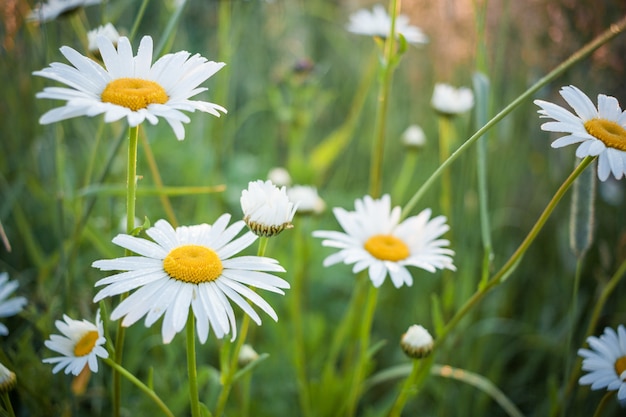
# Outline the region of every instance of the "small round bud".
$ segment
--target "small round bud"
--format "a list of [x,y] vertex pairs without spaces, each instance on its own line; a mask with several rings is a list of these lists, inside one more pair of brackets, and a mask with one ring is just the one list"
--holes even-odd
[[402,142],[407,148],[414,149],[419,149],[425,146],[426,142],[426,137],[424,132],[420,126],[416,125],[411,125],[402,133]]
[[466,87],[456,88],[447,84],[438,83],[435,86],[431,102],[432,107],[438,112],[447,116],[451,116],[467,112],[474,106],[474,100],[473,91]]
[[280,189],[269,180],[266,181],[258,180],[249,183],[248,189],[242,191],[240,200],[245,222],[253,233],[259,236],[271,237],[279,234],[285,229],[292,228],[292,220],[297,208],[289,199],[286,193],[286,187],[281,187]]
[[259,358],[259,354],[253,349],[251,345],[247,344],[243,344],[241,348],[238,357],[238,363],[241,368],[256,360]]
[[408,329],[402,336],[400,344],[406,355],[414,359],[422,358],[428,356],[432,350],[434,342],[432,337],[428,331],[421,325],[411,325]]
[[287,187],[291,185],[292,180],[289,173],[285,168],[279,167],[274,167],[269,171],[268,176],[268,180],[269,180],[278,187],[287,186]]
[[0,393],[5,393],[11,390],[15,387],[16,383],[16,377],[15,373],[11,371],[7,368],[4,365],[0,364]]

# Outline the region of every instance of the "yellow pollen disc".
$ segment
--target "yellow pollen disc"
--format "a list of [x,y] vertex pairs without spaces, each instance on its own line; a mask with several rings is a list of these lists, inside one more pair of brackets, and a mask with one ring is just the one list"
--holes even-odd
[[364,247],[371,255],[380,260],[397,261],[405,259],[411,254],[408,247],[403,241],[392,235],[380,235],[375,235],[371,237],[365,242]]
[[626,371],[626,356],[621,356],[623,357],[618,358],[615,363],[614,365],[616,373],[617,373],[618,377],[622,374],[622,372]]
[[93,349],[99,337],[98,331],[93,330],[84,334],[76,344],[74,348],[74,355],[77,357],[88,355]]
[[165,90],[157,83],[153,81],[136,78],[119,78],[110,82],[101,93],[101,101],[116,104],[130,109],[134,111],[141,109],[146,108],[151,104],[165,104],[169,98]]
[[198,245],[185,245],[173,249],[165,258],[163,262],[163,268],[171,278],[190,283],[198,284],[215,280],[221,275],[223,268],[222,262],[217,254],[212,250],[206,247]]
[[604,143],[608,147],[614,148],[622,151],[626,151],[626,129],[617,123],[609,120],[596,118],[597,119],[591,119],[584,123],[584,126],[588,133]]

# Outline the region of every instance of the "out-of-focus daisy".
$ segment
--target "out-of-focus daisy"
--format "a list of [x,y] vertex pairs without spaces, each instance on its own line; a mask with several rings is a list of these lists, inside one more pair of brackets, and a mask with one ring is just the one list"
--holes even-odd
[[[361,9],[352,14],[346,27],[348,31],[356,34],[384,38],[388,38],[391,28],[391,18],[383,6],[378,4],[373,7],[372,11],[365,9]],[[396,19],[395,26],[396,34],[401,34],[410,44],[424,44],[428,43],[428,38],[419,27],[410,25],[409,18],[405,15],[399,14]]]
[[290,186],[292,181],[291,177],[289,173],[285,168],[281,167],[274,167],[269,171],[268,175],[268,179],[278,187],[286,186]]
[[15,373],[10,370],[2,364],[0,362],[0,393],[5,393],[11,390],[15,387],[16,383],[16,377]]
[[116,28],[110,23],[105,24],[107,25],[99,26],[98,28],[91,30],[87,33],[88,41],[88,50],[92,53],[99,53],[99,49],[98,47],[97,40],[99,36],[103,36],[110,40],[116,46],[120,36],[120,35]]
[[220,111],[226,113],[224,107],[208,102],[189,99],[207,89],[199,86],[225,65],[185,51],[165,55],[152,64],[153,44],[152,38],[148,36],[142,38],[137,54],[133,56],[132,47],[127,37],[119,37],[116,49],[112,41],[104,36],[98,36],[97,43],[105,68],[66,45],[60,49],[72,66],[61,63],[53,63],[49,67],[32,74],[61,82],[69,87],[48,87],[36,97],[67,101],[65,105],[48,111],[38,120],[42,125],[80,116],[95,116],[104,113],[104,120],[108,123],[126,118],[130,126],[134,127],[146,120],[155,125],[161,116],[167,121],[180,141],[185,138],[183,123],[191,121],[183,111],[193,112],[197,110],[220,116]]
[[279,188],[270,181],[257,180],[249,182],[248,189],[242,191],[240,201],[242,210],[244,214],[244,221],[255,234],[262,236],[275,236],[287,228],[293,227],[291,222],[298,206],[293,204],[288,197],[286,191],[286,187]]
[[466,87],[454,88],[456,87],[443,83],[436,83],[431,101],[431,105],[436,111],[445,115],[455,115],[467,112],[474,106],[474,98],[472,90]]
[[413,325],[408,328],[407,332],[403,334],[400,343],[401,347],[407,356],[415,359],[418,358],[422,358],[429,355],[432,350],[434,343],[432,336],[422,325]]
[[93,266],[106,271],[125,271],[100,280],[95,286],[106,286],[95,295],[94,302],[113,296],[135,290],[112,311],[110,319],[115,320],[123,317],[122,325],[128,327],[146,315],[145,324],[148,328],[164,315],[162,330],[163,343],[169,343],[186,325],[190,307],[195,316],[199,340],[203,343],[207,340],[210,327],[220,339],[232,329],[232,338],[236,338],[236,319],[230,300],[236,304],[257,323],[262,323],[259,316],[244,297],[260,308],[276,321],[278,317],[272,307],[248,286],[283,294],[282,289],[289,288],[289,283],[267,272],[286,272],[274,259],[255,256],[233,257],[251,244],[258,238],[250,232],[234,239],[246,225],[242,220],[229,225],[230,215],[224,214],[212,225],[205,224],[173,228],[166,220],[160,220],[145,232],[153,241],[124,234],[115,237],[112,242],[139,255],[93,262]]
[[72,319],[64,314],[64,321],[57,320],[55,324],[57,328],[63,335],[51,335],[49,340],[45,341],[45,346],[51,350],[61,354],[63,356],[43,359],[43,363],[52,363],[56,364],[52,371],[54,374],[65,368],[65,374],[71,373],[76,376],[88,365],[90,370],[94,373],[98,371],[98,357],[103,358],[108,358],[108,353],[103,346],[106,342],[104,335],[103,324],[98,310],[95,324],[85,320],[80,321]]
[[27,17],[27,20],[40,23],[44,23],[48,21],[53,20],[61,16],[68,15],[82,7],[100,4],[103,0],[49,0],[45,3],[39,3],[31,12]]
[[583,158],[590,156],[598,156],[598,177],[601,181],[605,181],[611,173],[619,181],[626,173],[626,113],[622,111],[616,98],[599,93],[597,108],[589,98],[580,90],[573,86],[561,87],[560,94],[574,110],[576,115],[562,107],[552,103],[536,99],[534,103],[542,108],[538,112],[542,118],[550,118],[556,120],[541,124],[541,130],[568,134],[552,142],[551,147],[557,148],[580,143],[576,151],[576,157]]
[[404,284],[411,286],[414,280],[406,267],[411,265],[434,273],[438,269],[446,269],[455,270],[451,256],[455,253],[448,247],[450,241],[438,238],[449,229],[444,216],[439,216],[430,220],[431,210],[426,209],[416,216],[409,217],[400,223],[401,207],[391,208],[390,195],[385,195],[380,199],[376,200],[369,196],[355,200],[355,211],[349,212],[341,208],[334,208],[333,213],[346,233],[334,231],[314,231],[313,236],[325,239],[321,245],[341,249],[324,260],[324,267],[338,263],[353,264],[353,273],[368,269],[370,279],[375,287],[380,287],[388,273],[394,285],[397,289]]
[[295,185],[287,189],[287,195],[291,201],[297,204],[297,214],[320,214],[325,210],[326,206],[325,202],[319,195],[316,187],[303,185]]
[[618,400],[621,402],[626,400],[626,330],[623,325],[619,325],[617,331],[609,327],[605,328],[604,333],[599,337],[591,336],[586,340],[591,349],[578,349],[578,355],[584,358],[582,364],[582,369],[588,373],[579,379],[580,385],[591,385],[591,389],[594,390],[605,388],[609,391],[617,391]]
[[419,149],[423,147],[426,143],[426,136],[423,130],[420,126],[416,125],[410,125],[403,133],[401,137],[403,143],[407,148],[414,149]]
[[[17,281],[9,281],[8,273],[4,272],[0,274],[0,316],[1,318],[13,316],[22,311],[27,302],[26,298],[21,296],[9,298],[15,291],[19,285]],[[0,323],[0,335],[8,335],[8,329],[4,324]]]
[[241,368],[256,360],[259,358],[259,354],[256,352],[252,346],[248,344],[243,344],[238,356],[238,363]]

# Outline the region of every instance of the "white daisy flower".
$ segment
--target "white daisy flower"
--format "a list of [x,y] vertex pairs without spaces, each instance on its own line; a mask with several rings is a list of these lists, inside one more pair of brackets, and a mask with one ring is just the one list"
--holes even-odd
[[443,215],[429,220],[432,210],[426,209],[416,216],[412,216],[399,223],[401,208],[397,206],[392,209],[389,195],[384,195],[381,199],[375,200],[369,195],[355,201],[355,211],[349,212],[341,208],[334,208],[333,213],[346,233],[334,231],[314,231],[313,236],[325,239],[322,245],[341,249],[324,260],[324,267],[338,263],[353,264],[353,273],[368,269],[370,279],[375,287],[380,287],[388,273],[396,289],[405,284],[411,287],[413,279],[406,267],[411,265],[434,273],[438,269],[446,269],[455,270],[451,257],[455,253],[447,247],[450,241],[438,238],[450,229]]
[[568,134],[552,142],[551,147],[557,148],[580,143],[576,151],[576,157],[583,158],[590,156],[598,156],[598,176],[601,181],[605,181],[611,173],[619,181],[626,173],[626,113],[622,111],[616,98],[599,93],[597,110],[593,103],[584,93],[574,86],[566,86],[561,88],[560,94],[574,110],[576,115],[564,108],[555,104],[541,100],[533,101],[542,109],[538,111],[542,118],[551,118],[555,120],[542,124],[541,130]]
[[[389,35],[391,28],[391,18],[383,6],[378,4],[373,7],[372,11],[365,9],[361,9],[352,14],[346,27],[348,31],[356,34],[376,37],[385,38]],[[419,27],[410,25],[409,18],[405,15],[400,14],[396,17],[395,28],[396,34],[402,34],[408,43],[415,44],[424,44],[428,43],[428,38]]]
[[617,331],[609,327],[605,328],[604,333],[600,337],[590,336],[586,341],[592,349],[578,349],[578,355],[584,358],[582,364],[582,370],[590,372],[578,379],[581,385],[591,385],[591,389],[594,390],[605,388],[609,391],[617,391],[617,397],[620,402],[626,400],[626,330],[623,325],[619,325]]
[[287,189],[287,195],[290,201],[292,201],[297,204],[297,213],[302,214],[320,214],[325,210],[326,206],[325,202],[319,195],[316,187],[303,185],[295,185]]
[[431,101],[431,105],[436,111],[446,115],[453,115],[465,113],[474,107],[474,100],[473,91],[466,87],[454,88],[456,87],[443,83],[436,83]]
[[120,35],[116,28],[110,23],[105,24],[107,25],[100,26],[92,30],[87,33],[88,43],[88,50],[93,53],[99,53],[99,49],[98,47],[97,40],[99,36],[103,36],[110,40],[115,46],[120,38]]
[[242,210],[244,214],[244,220],[250,229],[256,234],[260,236],[275,236],[287,228],[293,227],[291,222],[293,218],[297,208],[290,200],[287,195],[285,186],[279,188],[273,184],[270,180],[264,181],[258,180],[249,182],[248,189],[242,191],[240,201]]
[[128,327],[146,315],[145,324],[148,328],[164,315],[162,330],[163,343],[168,343],[183,329],[187,321],[190,307],[195,317],[199,339],[203,344],[207,339],[210,326],[219,339],[232,330],[232,340],[236,338],[236,319],[230,300],[236,304],[257,323],[261,324],[260,318],[244,297],[260,308],[276,321],[278,317],[272,307],[248,286],[284,294],[281,289],[290,288],[286,281],[266,272],[286,272],[275,259],[255,256],[232,257],[252,244],[258,237],[249,232],[238,238],[233,239],[246,226],[242,220],[228,226],[231,215],[225,213],[212,225],[205,224],[173,228],[166,220],[160,220],[145,232],[153,241],[124,234],[115,237],[112,242],[139,255],[93,262],[93,266],[105,271],[125,271],[100,280],[95,286],[107,285],[96,294],[93,302],[135,290],[112,311],[110,319],[115,320],[123,317],[122,325]]
[[45,3],[39,3],[31,12],[27,17],[28,21],[43,23],[53,20],[61,16],[67,15],[82,7],[100,4],[103,0],[49,0]]
[[273,167],[268,173],[268,179],[277,186],[281,187],[282,186],[290,186],[292,182],[291,177],[289,173],[285,168],[281,167]]
[[64,314],[64,321],[57,320],[55,324],[57,328],[63,335],[51,335],[49,340],[45,341],[45,346],[50,349],[61,354],[63,356],[43,359],[43,363],[54,363],[56,364],[52,371],[54,374],[65,368],[65,374],[71,373],[76,376],[88,365],[90,369],[94,373],[98,371],[98,357],[103,358],[108,358],[108,353],[103,346],[106,342],[104,335],[103,324],[98,310],[95,324],[85,320],[80,321],[72,319]]
[[16,383],[16,377],[15,373],[10,370],[2,364],[0,362],[0,393],[5,393],[11,390],[15,387]]
[[420,325],[413,325],[408,328],[407,332],[403,334],[400,343],[401,347],[407,356],[414,358],[422,358],[429,355],[432,350],[434,343],[434,341],[427,329]]
[[426,136],[423,130],[420,126],[416,125],[410,125],[402,134],[402,142],[407,148],[412,149],[419,149],[424,147],[426,143]]
[[179,140],[184,139],[185,133],[183,125],[191,120],[183,111],[193,112],[197,110],[220,116],[220,112],[227,113],[222,106],[208,102],[189,99],[207,89],[199,86],[226,64],[207,60],[199,55],[192,55],[185,51],[165,55],[152,64],[153,42],[151,37],[146,36],[141,40],[137,55],[133,56],[132,47],[127,37],[120,37],[116,49],[112,41],[104,36],[98,36],[97,43],[105,68],[66,45],[60,49],[72,66],[61,63],[53,63],[47,68],[32,74],[61,82],[69,87],[48,87],[35,96],[39,97],[66,101],[66,105],[48,111],[38,120],[42,125],[80,116],[95,116],[104,113],[104,120],[108,123],[126,118],[132,128],[146,120],[155,125],[161,116],[168,122]]
[[[26,298],[22,296],[9,298],[14,292],[18,288],[19,284],[17,281],[9,281],[8,273],[4,272],[0,274],[0,316],[1,318],[13,316],[22,311],[27,302]],[[9,334],[8,328],[4,324],[0,323],[0,335],[4,336]]]

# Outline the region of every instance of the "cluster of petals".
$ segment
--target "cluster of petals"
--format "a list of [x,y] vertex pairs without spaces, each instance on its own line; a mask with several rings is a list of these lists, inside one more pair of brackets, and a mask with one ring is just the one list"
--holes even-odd
[[[382,5],[376,4],[371,11],[366,9],[361,9],[352,14],[346,27],[349,32],[361,35],[386,38],[390,35],[392,21],[390,16]],[[400,14],[396,18],[395,27],[396,37],[399,33],[405,38],[408,43],[415,44],[424,44],[428,43],[428,38],[419,27],[410,25],[408,16]]]

